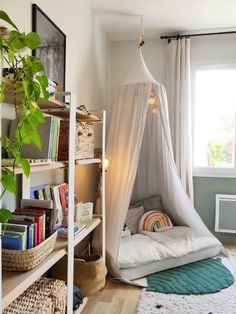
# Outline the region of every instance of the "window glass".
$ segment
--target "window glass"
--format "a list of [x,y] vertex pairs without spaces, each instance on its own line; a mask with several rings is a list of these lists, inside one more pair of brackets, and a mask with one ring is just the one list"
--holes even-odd
[[199,69],[194,72],[194,80],[193,93],[194,97],[193,102],[194,106],[193,111],[193,163],[194,167],[221,168],[234,168],[235,166],[234,158],[235,146],[235,119],[236,97],[236,69],[221,68],[219,69]]

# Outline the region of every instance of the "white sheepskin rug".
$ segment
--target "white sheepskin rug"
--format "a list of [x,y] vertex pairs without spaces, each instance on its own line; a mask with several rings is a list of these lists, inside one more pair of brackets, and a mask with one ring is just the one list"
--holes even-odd
[[232,286],[219,292],[214,294],[196,295],[186,295],[166,294],[151,292],[146,292],[145,288],[141,294],[136,314],[236,314],[236,284],[233,284]]

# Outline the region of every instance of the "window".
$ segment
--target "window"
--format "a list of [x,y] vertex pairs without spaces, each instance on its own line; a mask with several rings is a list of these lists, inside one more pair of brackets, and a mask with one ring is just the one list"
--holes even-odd
[[235,149],[235,124],[236,102],[236,68],[227,66],[215,67],[205,67],[203,66],[193,69],[193,85],[192,87],[193,97],[192,101],[193,105],[193,166],[195,175],[218,176],[236,176]]

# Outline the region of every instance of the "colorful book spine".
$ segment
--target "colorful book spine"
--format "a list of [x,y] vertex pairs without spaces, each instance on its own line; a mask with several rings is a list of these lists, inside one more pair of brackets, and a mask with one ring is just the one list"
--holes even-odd
[[25,242],[26,237],[26,233],[17,232],[11,231],[5,231],[2,235],[2,248],[4,249],[21,250],[25,250],[26,248],[26,240]]
[[37,241],[36,245],[40,244],[43,240],[43,221],[42,217],[35,215],[37,214],[25,213],[24,214],[21,212],[14,212],[12,216],[13,219],[18,219],[24,221],[32,221],[36,223],[37,227]]
[[30,222],[24,222],[17,220],[10,220],[7,222],[14,224],[22,225],[26,225],[27,227],[27,249],[30,249],[34,247],[35,245],[35,224]]

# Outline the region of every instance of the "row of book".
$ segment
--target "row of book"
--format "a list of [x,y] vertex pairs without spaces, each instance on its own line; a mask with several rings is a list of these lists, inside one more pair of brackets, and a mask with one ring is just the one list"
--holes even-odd
[[53,201],[43,201],[23,199],[21,202],[21,207],[16,209],[12,214],[11,219],[6,223],[2,224],[2,248],[8,249],[21,250],[30,249],[38,245],[47,238],[54,232],[57,219],[57,212],[53,205]]
[[[27,159],[31,159],[33,154],[34,159],[44,159],[52,161],[56,161],[58,156],[59,133],[60,129],[60,119],[56,117],[52,116],[44,116],[45,122],[39,125],[38,130],[39,135],[41,139],[42,145],[42,150],[38,149],[34,143],[28,144],[22,146],[21,156]],[[16,120],[11,122],[10,133],[10,138],[13,138],[16,128]]]
[[58,215],[57,220],[57,225],[61,226],[63,218],[63,217],[68,207],[68,184],[64,182],[58,185],[52,185],[46,184],[38,186],[32,187],[31,190],[30,194],[30,198],[36,200],[44,200],[53,201],[54,206],[57,210]]

